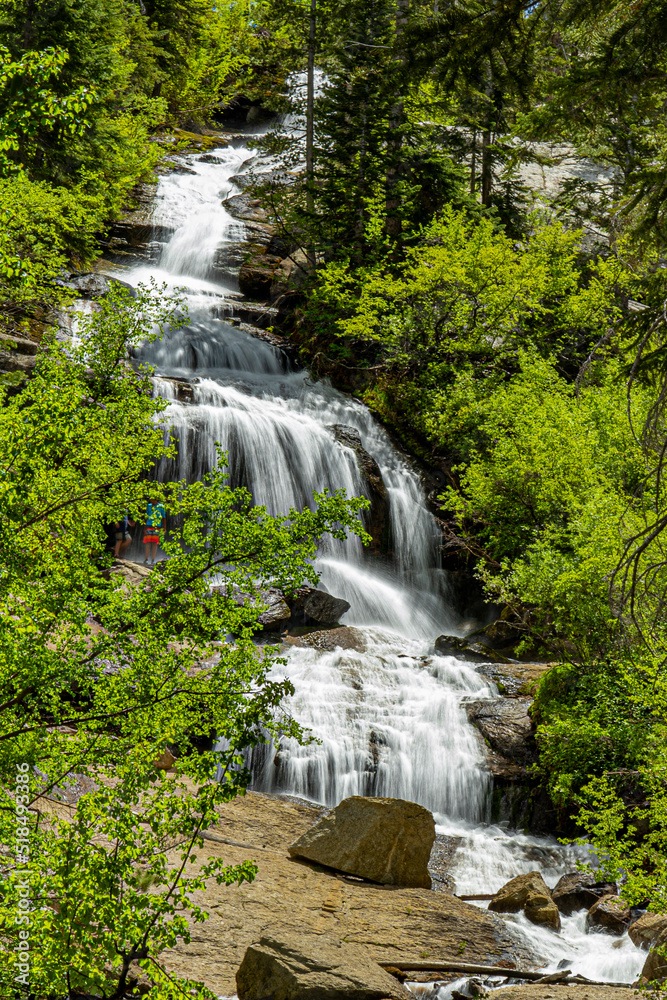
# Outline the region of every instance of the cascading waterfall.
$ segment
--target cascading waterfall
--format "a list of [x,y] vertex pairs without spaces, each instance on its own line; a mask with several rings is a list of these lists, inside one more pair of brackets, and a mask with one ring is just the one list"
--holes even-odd
[[[177,442],[177,457],[160,469],[162,477],[196,479],[216,461],[216,441],[228,453],[231,484],[247,486],[256,501],[277,513],[312,503],[313,491],[345,489],[349,495],[362,495],[366,488],[353,452],[337,441],[331,425],[353,427],[380,467],[390,500],[392,560],[369,558],[356,538],[324,544],[316,561],[323,587],[352,604],[344,622],[363,629],[365,649],[328,652],[293,648],[286,671],[296,690],[288,710],[320,739],[320,744],[301,748],[287,740],[258,754],[254,761],[255,787],[266,791],[286,791],[331,805],[351,794],[392,795],[420,802],[435,813],[439,832],[458,838],[454,874],[459,892],[487,892],[519,873],[539,867],[552,882],[573,862],[557,844],[487,825],[491,783],[463,707],[464,700],[495,696],[496,690],[468,664],[433,654],[433,640],[441,631],[456,631],[456,622],[448,609],[446,576],[438,566],[438,528],[427,509],[419,479],[365,407],[293,367],[282,351],[216,317],[227,315],[238,288],[236,270],[241,261],[245,229],[221,204],[234,190],[233,176],[246,169],[253,154],[240,142],[203,157],[189,156],[185,173],[173,173],[160,179],[154,207],[155,224],[174,233],[154,265],[137,267],[125,277],[136,284],[152,277],[174,289],[184,285],[190,309],[189,323],[142,350],[140,359],[155,366],[154,389],[170,401],[163,420]],[[514,918],[517,937],[528,939],[550,969],[566,958],[574,970],[612,981],[631,981],[640,971],[644,956],[625,937],[619,944],[605,935],[586,935],[579,915],[564,920],[563,932],[557,936]]]

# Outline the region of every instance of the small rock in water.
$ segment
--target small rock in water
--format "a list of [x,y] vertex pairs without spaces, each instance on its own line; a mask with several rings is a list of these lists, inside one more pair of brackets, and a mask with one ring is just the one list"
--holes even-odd
[[431,889],[431,880],[428,870],[428,863],[435,837],[435,824],[432,814],[420,805],[400,799],[352,796],[345,799],[289,847],[291,857],[303,858],[349,874],[356,875],[378,883]]
[[287,644],[302,647],[310,647],[326,651],[332,651],[337,648],[348,649],[363,652],[367,649],[363,633],[360,629],[349,626],[342,626],[337,628],[314,631],[301,636],[285,636],[284,640]]

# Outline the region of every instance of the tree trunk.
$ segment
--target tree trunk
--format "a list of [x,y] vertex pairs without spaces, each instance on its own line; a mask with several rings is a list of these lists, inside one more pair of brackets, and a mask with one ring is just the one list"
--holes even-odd
[[490,129],[486,129],[482,135],[481,179],[481,202],[485,207],[489,204],[492,187],[492,168],[490,148],[491,142],[491,133]]
[[408,19],[410,0],[396,0],[395,38],[397,71],[396,75],[397,99],[392,107],[390,115],[390,126],[387,145],[388,149],[388,165],[386,173],[386,215],[385,230],[388,236],[395,242],[397,250],[400,249],[402,226],[400,190],[398,186],[403,169],[402,157],[403,133],[405,114],[402,90],[405,61],[405,55],[400,46],[405,25]]
[[[310,5],[308,51],[307,86],[306,131],[306,204],[308,215],[312,221],[314,213],[314,84],[317,0],[311,0]],[[309,269],[314,270],[316,264],[314,248],[310,245],[307,249],[307,257]]]
[[476,162],[477,140],[477,134],[474,130],[472,140],[471,158],[470,181],[470,193],[473,198],[476,192]]

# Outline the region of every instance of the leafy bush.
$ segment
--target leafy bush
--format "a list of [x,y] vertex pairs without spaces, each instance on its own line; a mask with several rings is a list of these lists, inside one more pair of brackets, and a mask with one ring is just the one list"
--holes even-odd
[[[484,546],[486,560],[480,569],[489,593],[510,606],[530,606],[534,636],[550,649],[577,651],[584,659],[606,651],[623,625],[609,605],[609,578],[622,552],[624,530],[643,515],[650,501],[648,493],[637,495],[647,469],[644,455],[633,435],[626,412],[624,389],[613,363],[598,371],[597,378],[580,390],[557,374],[553,363],[520,354],[521,371],[474,405],[479,445],[471,451],[468,463],[460,468],[460,489],[449,488],[443,500],[465,530],[474,533]],[[634,402],[638,412],[646,402],[639,395]]]
[[[188,921],[207,918],[191,897],[207,874],[229,884],[253,877],[254,866],[207,862],[196,876],[187,871],[203,841],[200,832],[216,821],[216,807],[244,790],[249,780],[243,753],[278,731],[303,739],[303,734],[279,707],[291,683],[269,676],[279,650],[251,642],[263,605],[257,589],[270,584],[289,589],[318,580],[311,563],[322,534],[364,533],[357,514],[368,502],[339,494],[315,496],[316,509],[271,516],[244,490],[229,489],[223,463],[201,482],[157,485],[149,479],[156,461],[172,452],[157,421],[167,403],[153,396],[148,372],[134,373],[127,353],[144,339],[183,319],[179,303],[142,291],[134,298],[114,287],[81,325],[79,345],[44,344],[34,375],[20,392],[0,399],[0,911],[0,994],[13,995],[20,963],[23,896],[27,882],[34,905],[29,914],[32,991],[57,998],[79,992],[114,998],[122,997],[130,966],[136,959],[153,982],[151,1000],[165,1000],[180,989],[203,995],[199,987],[165,978],[159,953],[189,935]],[[157,494],[183,531],[162,543],[170,557],[136,587],[110,569],[104,552],[106,525],[127,513],[141,522],[149,496]],[[47,803],[88,778],[91,785],[67,821]],[[166,779],[159,766],[166,747],[178,758],[178,778]],[[201,750],[217,737],[224,750]],[[185,843],[172,854],[167,853],[177,835]]]
[[643,662],[624,659],[608,659],[576,664],[566,663],[552,667],[540,683],[532,711],[537,727],[536,737],[540,751],[539,770],[545,780],[552,798],[558,805],[567,806],[583,802],[582,790],[594,776],[600,777],[611,772],[621,775],[638,768],[658,721],[650,697],[651,676]]
[[8,178],[0,178],[0,323],[11,328],[26,322],[26,315],[37,312],[47,320],[46,309],[67,300],[67,294],[62,285],[63,270],[68,267],[73,259],[84,265],[94,257],[96,250],[95,234],[105,215],[104,204],[78,190],[55,189],[46,183],[30,181],[23,171]]

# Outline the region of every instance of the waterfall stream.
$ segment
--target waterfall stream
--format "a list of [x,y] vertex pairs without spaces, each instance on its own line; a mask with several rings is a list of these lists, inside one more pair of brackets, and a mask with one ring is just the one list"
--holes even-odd
[[[358,430],[364,447],[378,462],[390,497],[392,560],[383,562],[366,554],[356,538],[324,545],[316,561],[323,588],[351,603],[344,622],[363,629],[366,651],[292,648],[285,671],[297,690],[288,708],[322,742],[302,748],[287,742],[264,751],[254,761],[255,789],[290,793],[332,805],[351,794],[398,796],[421,803],[435,814],[438,832],[457,839],[453,873],[457,893],[493,892],[512,876],[539,868],[550,885],[573,866],[573,857],[555,842],[488,824],[492,783],[464,709],[465,700],[496,696],[497,690],[469,664],[433,653],[433,642],[438,633],[456,631],[457,620],[449,608],[446,577],[438,563],[438,529],[426,506],[418,476],[364,406],[293,366],[281,350],[230,323],[247,228],[224,209],[223,200],[236,190],[233,177],[247,169],[254,154],[238,141],[207,156],[187,155],[187,172],[160,177],[153,210],[154,225],[174,231],[167,244],[153,247],[158,264],[135,266],[122,277],[136,285],[152,277],[174,288],[186,288],[190,314],[188,325],[143,350],[142,359],[155,367],[154,390],[170,400],[164,419],[178,443],[176,460],[160,471],[168,478],[198,478],[212,466],[217,441],[228,453],[232,485],[243,484],[274,513],[311,503],[314,490],[345,488],[350,496],[366,490],[352,451],[338,442],[331,425],[345,425]],[[584,913],[564,919],[560,935],[529,924],[523,916],[507,918],[518,939],[526,940],[550,972],[563,962],[592,979],[631,983],[639,975],[645,956],[628,939],[585,933]],[[187,402],[178,401],[180,380],[186,380],[192,391]]]

